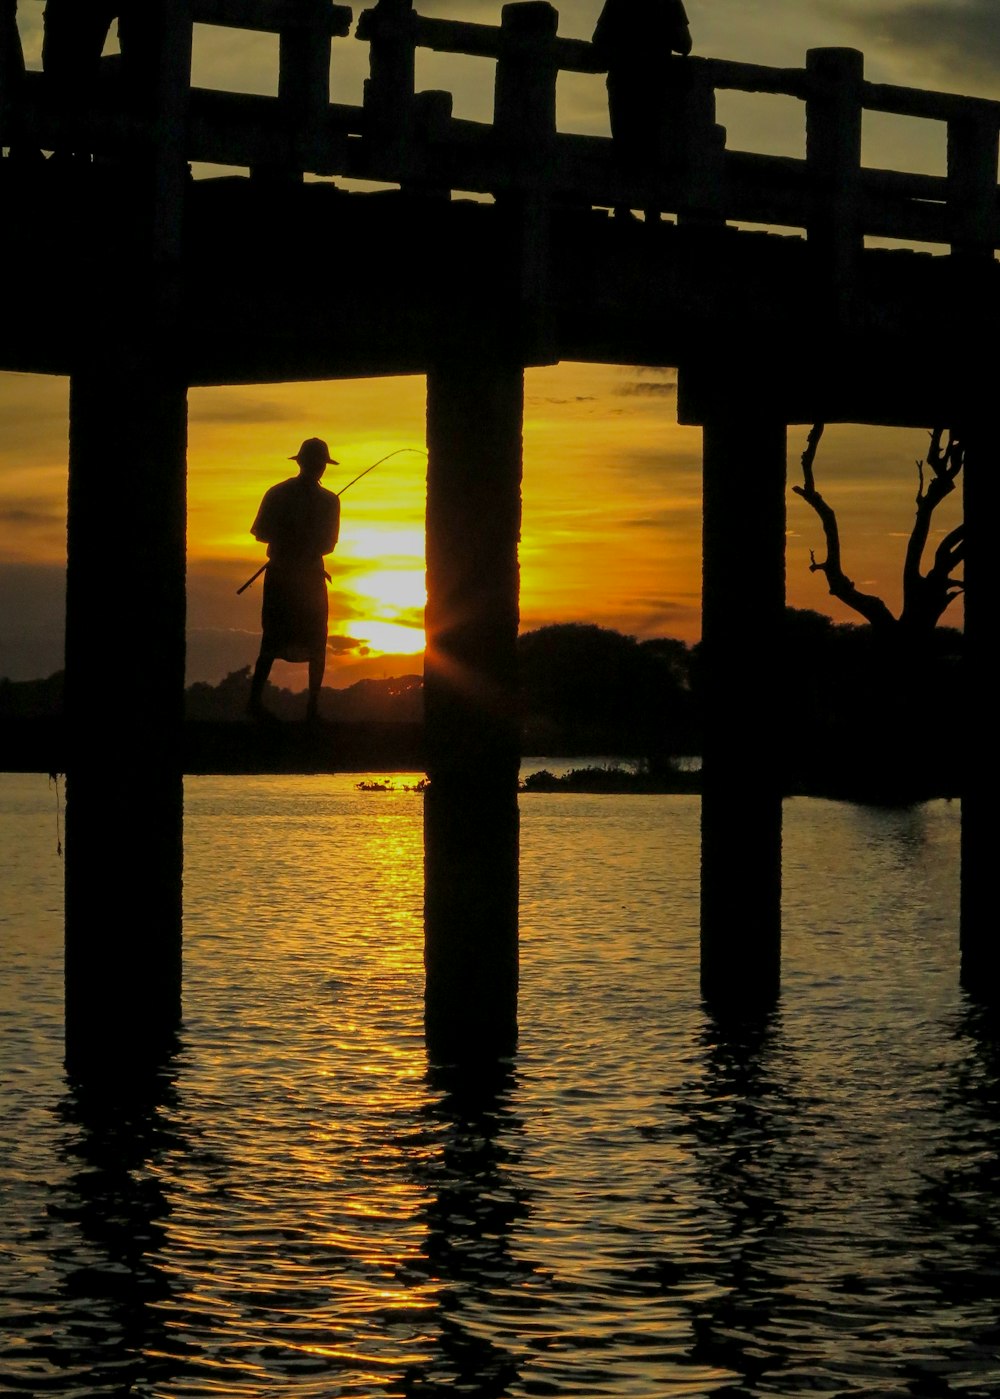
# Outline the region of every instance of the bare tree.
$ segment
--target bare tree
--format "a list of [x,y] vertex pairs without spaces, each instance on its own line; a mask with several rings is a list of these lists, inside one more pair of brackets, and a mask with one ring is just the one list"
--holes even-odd
[[940,428],[933,429],[926,460],[917,461],[918,485],[915,517],[907,546],[903,569],[903,604],[898,618],[880,597],[860,591],[843,571],[837,516],[815,486],[814,461],[825,424],[817,423],[810,430],[802,457],[803,485],[792,487],[814,510],[822,523],[826,544],[826,558],[821,563],[810,550],[810,571],[825,574],[830,593],[865,618],[876,631],[901,633],[915,639],[931,633],[952,601],[964,591],[964,584],[952,575],[964,559],[964,523],[955,527],[938,544],[932,565],[925,574],[921,570],[933,516],[940,502],[953,491],[964,462],[964,447],[958,433]]

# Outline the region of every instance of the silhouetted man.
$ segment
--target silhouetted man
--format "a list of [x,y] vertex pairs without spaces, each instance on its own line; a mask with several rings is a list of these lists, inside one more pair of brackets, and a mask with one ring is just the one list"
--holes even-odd
[[17,0],[0,0],[0,102],[13,107],[19,99],[24,67],[23,53],[16,18]]
[[606,0],[591,40],[600,59],[607,67],[610,125],[619,156],[631,170],[645,169],[650,175],[667,156],[672,142],[677,142],[684,119],[684,81],[668,60],[671,53],[687,56],[693,47],[683,0]]
[[41,162],[42,156],[38,149],[26,147],[23,136],[23,81],[25,69],[22,47],[17,22],[17,0],[0,0],[0,105],[5,119],[4,143],[9,145],[11,157],[19,161]]
[[251,685],[250,714],[261,716],[263,690],[275,659],[309,663],[309,693],[307,717],[315,718],[326,658],[328,610],[324,556],[332,552],[339,538],[340,498],[319,484],[327,465],[335,463],[324,440],[312,437],[304,442],[293,459],[299,466],[299,474],[272,487],[265,493],[250,532],[268,547],[262,606],[262,642]]
[[5,79],[16,79],[24,70],[23,54],[16,20],[17,0],[0,0],[0,71]]

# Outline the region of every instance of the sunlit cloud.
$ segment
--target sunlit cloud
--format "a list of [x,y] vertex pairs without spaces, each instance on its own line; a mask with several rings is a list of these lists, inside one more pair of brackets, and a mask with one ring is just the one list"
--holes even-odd
[[243,425],[294,421],[299,415],[294,405],[257,397],[244,390],[234,391],[218,390],[210,397],[202,395],[194,400],[189,411],[189,421],[198,424],[239,424]]
[[937,76],[948,89],[961,92],[968,90],[969,78],[973,77],[991,86],[1000,85],[1000,28],[995,0],[880,0],[875,3],[855,1],[852,5],[839,5],[841,18],[855,30],[860,42],[869,41]]
[[371,649],[364,640],[352,636],[333,633],[328,637],[327,648],[330,653],[336,656],[344,655],[354,652],[361,654],[367,654]]
[[651,396],[676,397],[677,391],[676,381],[646,381],[636,380],[618,387],[616,393],[621,396],[639,396],[646,395]]
[[363,623],[362,628],[365,634],[361,645],[371,652],[376,653],[396,652],[415,655],[424,652],[424,637],[422,629],[416,629],[408,624],[378,620],[371,620]]

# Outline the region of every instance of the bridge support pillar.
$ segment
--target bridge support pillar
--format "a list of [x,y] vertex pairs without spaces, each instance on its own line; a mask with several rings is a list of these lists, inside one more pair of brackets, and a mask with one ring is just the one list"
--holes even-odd
[[786,425],[744,401],[708,417],[704,427],[703,656],[704,754],[702,816],[701,923],[701,982],[705,999],[721,1007],[762,1006],[775,998],[779,990],[781,873],[780,650],[784,611]]
[[181,983],[182,772],[180,748],[184,681],[186,387],[165,379],[158,365],[145,362],[133,339],[128,353],[97,350],[93,364],[71,378],[68,530],[66,665],[67,760],[65,874],[66,947],[65,966],[67,1063],[71,1069],[115,1069],[161,1053],[179,1022]]
[[437,366],[428,376],[427,584],[425,686],[425,727],[430,791],[425,797],[425,920],[426,1022],[429,1051],[439,1060],[510,1052],[515,1044],[518,971],[518,835],[517,780],[520,752],[516,665],[519,594],[518,554],[524,372],[519,364],[471,359]]
[[[963,987],[980,1001],[1000,1003],[1000,939],[997,932],[996,902],[997,890],[995,821],[1000,745],[997,734],[994,679],[997,617],[1000,613],[1000,584],[995,566],[993,532],[1000,504],[1000,492],[992,449],[994,434],[981,418],[968,431],[964,472],[964,514],[966,538],[965,590],[965,676],[962,732],[963,756],[961,852],[961,980]],[[987,401],[983,384],[981,402]]]

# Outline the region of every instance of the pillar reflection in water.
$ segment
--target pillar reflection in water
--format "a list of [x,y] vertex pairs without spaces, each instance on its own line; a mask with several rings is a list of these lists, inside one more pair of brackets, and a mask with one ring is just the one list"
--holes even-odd
[[505,1334],[517,1334],[516,1301],[529,1295],[536,1267],[515,1253],[514,1238],[530,1210],[530,1192],[520,1175],[517,1142],[524,1125],[513,1108],[518,1084],[510,1062],[483,1059],[472,1067],[430,1067],[426,1078],[430,1096],[424,1112],[434,1149],[421,1159],[417,1174],[428,1195],[422,1212],[425,1229],[421,1265],[430,1281],[438,1285],[434,1322],[438,1336],[426,1368],[410,1376],[405,1394],[443,1393],[458,1383],[469,1394],[500,1395],[519,1383],[520,1347],[504,1344]]
[[59,1110],[66,1129],[68,1174],[52,1186],[47,1213],[53,1237],[49,1255],[61,1282],[50,1307],[39,1307],[34,1323],[36,1357],[21,1355],[37,1374],[48,1371],[53,1391],[93,1394],[131,1393],[134,1384],[170,1384],[180,1366],[169,1337],[169,1303],[178,1282],[164,1260],[170,1204],[160,1170],[167,1157],[185,1149],[176,1129],[175,1073],[170,1058],[111,1084],[72,1080]]
[[706,1071],[703,1096],[691,1124],[699,1172],[710,1207],[713,1240],[711,1300],[695,1308],[691,1320],[695,1340],[690,1354],[694,1361],[739,1376],[748,1387],[766,1383],[768,1374],[787,1363],[781,1337],[775,1333],[775,1314],[779,1309],[785,1280],[781,1277],[782,1235],[786,1227],[787,1193],[782,1179],[794,1150],[796,1103],[786,1078],[775,1068],[781,1059],[781,1024],[779,1014],[722,1012],[707,1016],[701,1039]]

